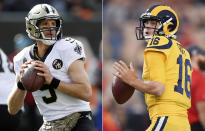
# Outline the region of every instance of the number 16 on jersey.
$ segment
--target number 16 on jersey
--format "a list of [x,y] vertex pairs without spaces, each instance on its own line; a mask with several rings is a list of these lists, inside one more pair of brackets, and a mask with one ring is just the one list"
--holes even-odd
[[[191,85],[191,74],[188,74],[188,68],[191,72],[192,68],[191,63],[189,59],[185,59],[185,61],[183,61],[182,55],[178,55],[180,56],[177,59],[177,64],[179,64],[179,77],[177,85],[175,85],[174,91],[175,91],[183,95],[184,90],[183,92],[184,88],[185,90],[186,95],[189,99],[191,96],[191,91],[190,93]],[[182,84],[184,81],[184,87],[183,89]],[[183,68],[185,68],[185,72],[183,72]]]

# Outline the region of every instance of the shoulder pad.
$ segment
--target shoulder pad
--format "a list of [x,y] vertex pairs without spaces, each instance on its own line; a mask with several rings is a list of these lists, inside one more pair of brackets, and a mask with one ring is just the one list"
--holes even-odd
[[153,38],[149,40],[146,48],[149,49],[149,48],[158,49],[169,49],[172,45],[172,40],[163,36],[154,36]]
[[70,37],[67,37],[62,40],[65,41],[67,43],[71,43],[72,44],[81,42],[75,39]]
[[62,39],[58,42],[64,43],[62,44],[70,45],[81,44],[81,42],[73,38],[69,37]]
[[62,40],[66,41],[70,43],[74,43],[76,40],[76,39],[69,37],[67,37]]
[[83,46],[81,45],[83,44],[79,41],[73,38],[69,37],[62,39],[57,42],[55,46],[56,46],[57,49],[62,50],[68,50],[66,49],[72,48],[77,45]]
[[28,53],[32,45],[30,46],[28,46],[23,49],[15,56],[14,56],[13,60],[15,61],[19,61],[23,59],[26,53]]

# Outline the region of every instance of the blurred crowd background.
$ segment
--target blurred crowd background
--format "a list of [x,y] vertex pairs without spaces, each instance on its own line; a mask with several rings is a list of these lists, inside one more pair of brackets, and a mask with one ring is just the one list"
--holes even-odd
[[[102,71],[102,57],[101,53],[102,45],[102,0],[38,0],[0,0],[0,48],[5,52],[11,62],[13,58],[21,49],[34,43],[28,37],[25,30],[25,18],[32,7],[37,4],[46,3],[51,5],[56,8],[63,19],[63,25],[62,25],[64,37],[72,37],[76,39],[81,41],[84,45],[85,50],[87,59],[85,67],[87,71],[91,81],[93,89],[93,97],[91,101],[91,107],[93,112],[96,131],[102,131],[102,85],[101,81]],[[25,100],[24,110],[17,131],[37,131],[42,124],[42,118],[37,109],[31,93],[28,93]],[[5,88],[13,88],[0,85],[0,91],[3,95]],[[1,81],[5,81],[5,78],[1,78],[0,77]],[[2,123],[3,119],[0,119],[0,123]]]
[[129,101],[122,105],[117,104],[113,98],[111,89],[112,85],[113,76],[112,74],[113,70],[112,66],[114,61],[123,60],[128,64],[132,61],[133,62],[139,78],[142,78],[143,56],[143,51],[146,45],[146,41],[137,41],[135,34],[135,28],[138,24],[138,19],[143,12],[153,5],[159,4],[163,5],[167,5],[173,8],[177,13],[180,20],[180,25],[179,30],[177,34],[177,39],[182,45],[185,49],[191,45],[196,45],[205,50],[205,0],[156,0],[158,1],[150,0],[104,0],[103,3],[103,88],[103,130],[106,131],[112,130],[113,131],[144,131],[148,127],[150,123],[148,115],[144,101],[144,95],[136,91]]

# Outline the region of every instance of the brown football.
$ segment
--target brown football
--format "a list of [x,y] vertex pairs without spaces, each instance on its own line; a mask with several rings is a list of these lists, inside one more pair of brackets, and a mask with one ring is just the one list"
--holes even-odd
[[118,104],[122,104],[129,100],[129,99],[133,94],[135,90],[135,88],[131,87],[131,86],[125,83],[121,80],[118,78],[114,77],[114,78],[112,86],[112,91],[114,98]]
[[41,76],[38,76],[37,73],[42,72],[37,70],[34,67],[34,62],[30,63],[32,64],[28,64],[28,68],[25,69],[23,75],[22,73],[21,81],[24,87],[27,91],[32,92],[37,90],[41,88],[43,85],[45,81],[45,78]]

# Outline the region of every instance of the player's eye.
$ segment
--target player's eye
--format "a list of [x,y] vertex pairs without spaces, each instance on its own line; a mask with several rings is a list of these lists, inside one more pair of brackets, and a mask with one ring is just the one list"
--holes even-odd
[[148,20],[144,22],[145,27],[152,27],[156,26],[156,24],[157,22],[152,20]]
[[144,24],[147,25],[148,24],[148,20],[143,21]]
[[54,26],[56,26],[56,22],[54,20],[51,25]]
[[46,22],[42,22],[41,25],[41,27],[45,27],[49,24]]
[[43,26],[47,26],[48,24],[47,23],[43,23]]
[[150,21],[150,23],[153,27],[154,26],[156,25],[156,21]]

